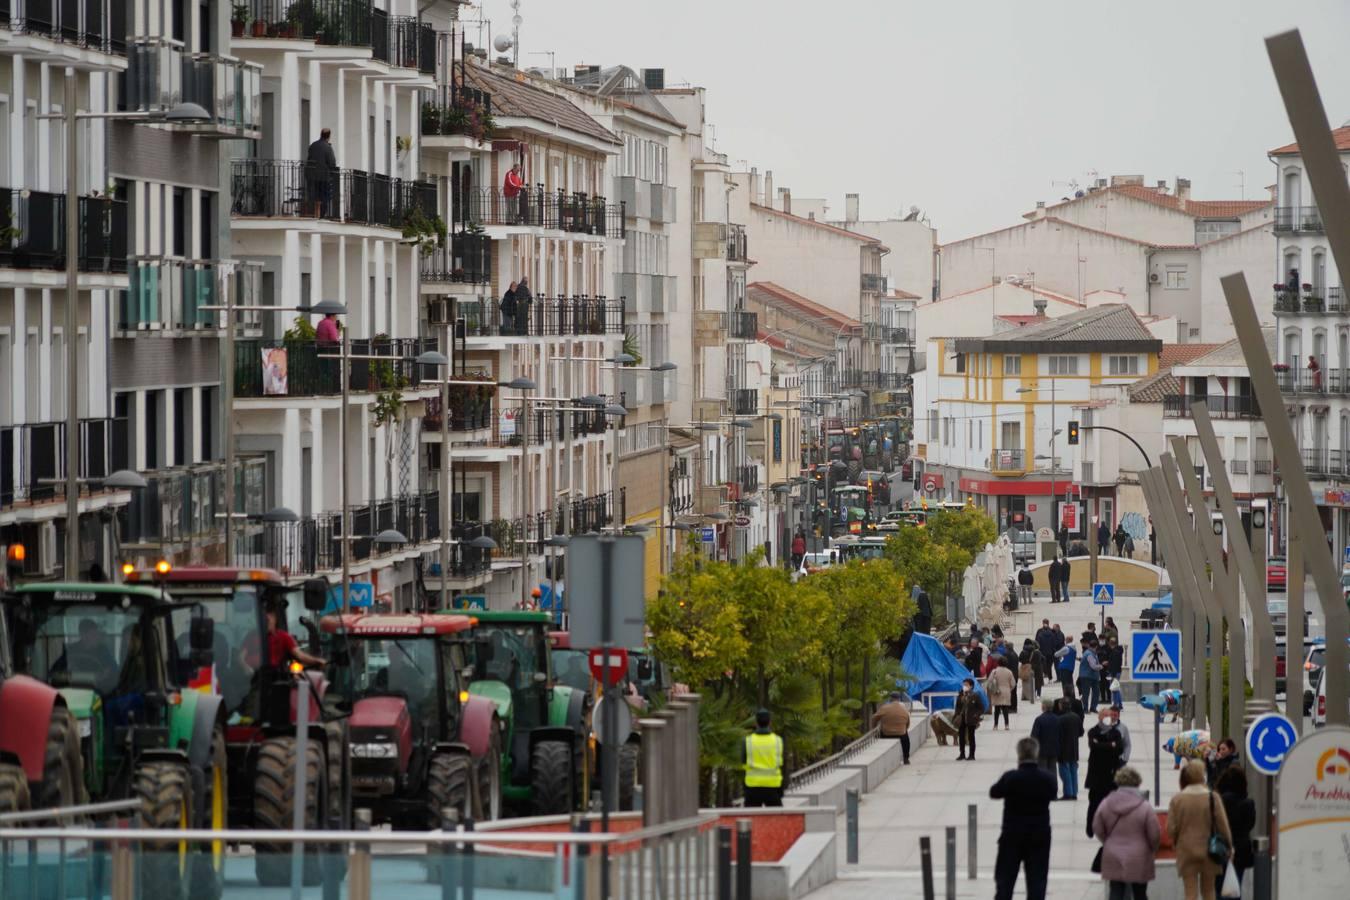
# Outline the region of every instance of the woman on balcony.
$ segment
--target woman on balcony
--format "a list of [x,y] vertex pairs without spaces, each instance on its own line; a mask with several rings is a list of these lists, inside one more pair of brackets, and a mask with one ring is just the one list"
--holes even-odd
[[1307,369],[1309,373],[1309,381],[1314,392],[1320,392],[1322,389],[1322,382],[1320,366],[1315,356],[1310,354],[1308,358]]

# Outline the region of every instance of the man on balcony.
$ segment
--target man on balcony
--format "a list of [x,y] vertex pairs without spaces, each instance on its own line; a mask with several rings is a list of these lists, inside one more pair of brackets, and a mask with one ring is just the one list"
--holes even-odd
[[314,218],[322,217],[331,210],[332,196],[332,183],[336,175],[337,168],[335,156],[331,143],[331,129],[323,128],[319,138],[308,147],[306,166],[307,195],[314,211]]
[[523,336],[530,334],[530,307],[532,303],[533,296],[528,285],[528,277],[524,276],[518,282],[515,293],[515,316],[516,334]]
[[503,187],[503,195],[506,199],[508,210],[513,206],[517,208],[516,218],[517,223],[522,223],[526,221],[528,208],[528,194],[523,192],[524,184],[519,163],[513,165],[511,169],[505,176]]

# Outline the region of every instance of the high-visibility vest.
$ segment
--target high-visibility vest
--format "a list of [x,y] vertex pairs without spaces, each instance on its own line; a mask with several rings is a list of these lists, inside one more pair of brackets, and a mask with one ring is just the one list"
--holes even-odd
[[745,786],[750,787],[780,787],[782,783],[783,745],[782,738],[775,734],[754,733],[745,737]]

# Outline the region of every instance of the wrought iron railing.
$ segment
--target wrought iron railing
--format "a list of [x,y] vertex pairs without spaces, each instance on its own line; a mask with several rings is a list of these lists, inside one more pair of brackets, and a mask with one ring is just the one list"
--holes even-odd
[[758,318],[757,313],[743,310],[733,310],[723,314],[723,329],[729,338],[741,340],[755,340],[758,335]]
[[756,415],[759,411],[759,398],[757,389],[735,389],[730,392],[732,415]]
[[1277,207],[1274,211],[1273,228],[1277,232],[1322,231],[1324,227],[1320,212],[1316,206],[1303,206],[1301,207]]
[[478,187],[458,192],[451,206],[452,224],[533,227],[572,233],[621,238],[626,237],[625,208],[624,203],[608,203],[604,197],[561,191],[549,191],[540,186],[523,188],[513,196],[508,196],[502,189]]
[[[457,82],[438,87],[430,100],[423,102],[421,114],[421,132],[423,136],[467,136],[482,140],[490,138],[493,112],[491,93],[466,87]],[[432,49],[434,67],[434,45]]]
[[466,337],[499,336],[531,336],[624,334],[624,299],[610,300],[603,297],[546,297],[534,296],[527,302],[516,299],[515,314],[508,314],[502,311],[499,300],[495,298],[484,301],[459,301],[456,305],[456,316],[462,320],[464,333]]
[[[1025,471],[1025,450],[1021,448],[1011,448],[1009,449],[996,449],[991,451],[990,458],[990,471]],[[1091,481],[1085,473],[1084,481]]]
[[[66,263],[65,207],[67,197],[63,194],[24,189],[0,189],[0,266],[23,269],[63,269]],[[106,197],[78,197],[79,227],[78,268],[86,272],[126,273],[127,269],[127,202]]]
[[1209,413],[1214,418],[1235,419],[1259,418],[1261,414],[1256,397],[1249,395],[1184,395],[1168,395],[1164,397],[1164,416],[1176,418],[1192,418],[1192,404],[1198,401],[1204,401]]
[[127,0],[8,0],[0,17],[15,32],[44,37],[92,50],[120,54],[127,50]]
[[[332,396],[342,392],[340,351],[336,345],[325,346],[311,340],[276,341],[240,340],[235,343],[235,393],[239,398]],[[424,351],[436,349],[435,339],[375,339],[351,340],[350,354],[354,356],[378,355],[389,360],[350,359],[349,363],[348,390],[354,392],[372,392],[417,387],[425,374],[415,360]]]
[[[44,422],[0,427],[0,509],[21,503],[51,500],[65,495],[64,483],[50,483],[54,479],[64,479],[66,472],[66,426],[64,422]],[[81,419],[79,433],[79,478],[84,479],[102,479],[112,472],[114,419]],[[87,487],[98,490],[99,486],[95,481]]]
[[490,283],[492,267],[492,240],[486,234],[461,232],[449,236],[449,245],[437,245],[422,253],[420,260],[421,277],[423,281],[474,284]]
[[246,0],[249,10],[243,36],[252,38],[297,39],[311,40],[324,45],[368,47],[372,45],[374,17],[370,0]]
[[414,209],[421,208],[428,216],[434,209],[435,187],[430,183],[405,180],[382,174],[350,169],[325,170],[306,162],[289,160],[239,159],[232,163],[231,190],[232,214],[239,216],[278,217],[317,217],[342,222],[400,228]]
[[727,241],[726,260],[731,261],[738,261],[742,262],[748,260],[748,240],[746,226],[732,223],[727,225]]

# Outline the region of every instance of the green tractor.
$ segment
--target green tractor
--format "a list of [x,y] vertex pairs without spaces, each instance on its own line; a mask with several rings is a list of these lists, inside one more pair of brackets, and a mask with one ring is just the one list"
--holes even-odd
[[[15,670],[57,689],[75,720],[85,784],[93,801],[141,798],[144,827],[168,829],[224,829],[228,802],[224,710],[220,698],[186,688],[193,663],[179,654],[169,619],[177,605],[158,589],[98,583],[42,583],[22,586],[3,596],[3,612],[8,621]],[[224,847],[218,843],[198,847],[175,842],[151,848],[142,864],[147,893],[162,898],[219,897],[223,886]],[[194,619],[190,643],[192,654],[209,652],[213,639],[212,622]]]
[[585,737],[588,732],[589,694],[554,682],[548,633],[552,618],[547,612],[523,611],[474,611],[478,621],[471,646],[473,655],[469,693],[493,700],[506,730],[502,759],[502,795],[511,809],[535,815],[563,814],[578,808],[584,800],[587,770]]

